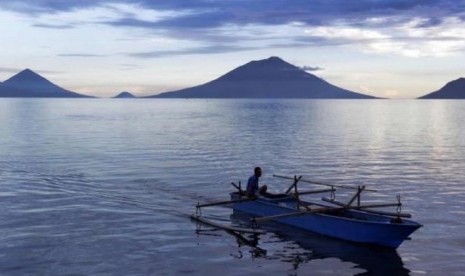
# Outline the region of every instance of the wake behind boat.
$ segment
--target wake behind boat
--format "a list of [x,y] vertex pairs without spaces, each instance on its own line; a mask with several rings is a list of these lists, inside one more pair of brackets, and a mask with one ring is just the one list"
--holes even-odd
[[[240,185],[233,184],[238,191],[230,193],[230,201],[197,205],[197,209],[204,207],[231,203],[234,210],[248,214],[252,216],[253,225],[257,226],[266,221],[274,221],[316,233],[353,242],[368,244],[392,248],[396,248],[422,225],[412,220],[406,219],[412,216],[401,212],[402,204],[398,195],[396,203],[361,205],[361,195],[363,191],[375,191],[364,186],[348,186],[327,184],[313,181],[305,180],[300,176],[289,177],[274,175],[276,177],[293,180],[293,184],[282,194],[260,194],[252,198],[246,197]],[[335,200],[336,188],[355,189],[355,193],[348,203],[343,203]],[[301,192],[297,189],[299,181],[330,187],[325,189]],[[330,192],[330,198],[323,197],[321,202],[302,200],[302,196]],[[384,207],[397,207],[397,212],[388,212],[373,210]],[[221,224],[216,226],[221,228]],[[198,215],[194,217],[201,218]]]

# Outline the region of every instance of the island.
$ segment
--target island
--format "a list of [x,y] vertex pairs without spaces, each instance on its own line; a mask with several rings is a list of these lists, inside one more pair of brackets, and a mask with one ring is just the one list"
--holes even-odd
[[252,61],[237,68],[210,82],[197,86],[150,96],[150,98],[291,98],[314,99],[375,99],[376,97],[355,92],[344,89],[331,84],[320,78],[296,66],[289,63],[278,57],[271,57],[267,59]]
[[50,98],[92,98],[92,97],[67,90],[51,82],[33,71],[29,69],[25,69],[2,83],[0,83],[0,97],[30,97],[41,98],[45,97]]
[[111,98],[120,99],[126,99],[137,98],[136,96],[129,92],[125,91],[124,91],[113,97]]
[[435,91],[420,97],[417,99],[465,99],[465,78],[460,78],[453,81],[449,82],[439,90]]

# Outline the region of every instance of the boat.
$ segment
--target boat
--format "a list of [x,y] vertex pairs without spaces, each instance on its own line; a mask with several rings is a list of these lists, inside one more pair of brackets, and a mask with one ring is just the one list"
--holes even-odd
[[[398,248],[414,232],[422,226],[419,222],[408,219],[412,215],[401,212],[400,196],[397,196],[397,203],[361,205],[361,194],[365,191],[376,191],[362,186],[352,186],[336,185],[306,180],[300,176],[288,177],[276,175],[273,176],[294,180],[292,185],[282,194],[260,194],[252,198],[246,196],[240,185],[232,184],[238,190],[230,193],[230,201],[223,201],[218,204],[230,203],[234,211],[238,211],[252,216],[251,222],[254,227],[259,227],[262,222],[273,221],[326,236],[352,242],[391,248]],[[346,203],[336,201],[334,196],[336,188],[355,189],[355,195]],[[329,186],[328,189],[299,192],[297,187],[299,182],[305,182]],[[326,193],[330,191],[330,198],[323,197],[321,202],[303,200],[302,196],[310,194]],[[397,212],[387,212],[374,210],[383,207],[397,207]],[[197,209],[207,206],[216,205],[212,204],[197,205]]]
[[[249,239],[248,243],[241,240],[237,241],[239,245],[246,245],[250,247],[249,254],[256,254],[257,250],[272,250],[278,247],[269,248],[270,240],[274,242],[290,242],[299,246],[299,249],[281,250],[279,255],[271,253],[273,257],[282,258],[284,261],[293,260],[294,269],[301,263],[306,263],[320,259],[335,258],[343,262],[349,262],[355,264],[356,268],[367,270],[356,275],[401,275],[408,276],[410,271],[404,267],[403,262],[396,249],[374,246],[367,246],[363,244],[351,242],[324,236],[308,231],[303,230],[292,226],[279,223],[270,222],[263,226],[271,232],[273,232],[273,236],[267,237],[255,236],[242,234]],[[240,225],[250,220],[251,216],[247,214],[237,211],[233,211],[231,215],[231,221],[236,224]],[[302,252],[311,252],[311,254],[306,254]],[[231,234],[229,231],[225,233]]]

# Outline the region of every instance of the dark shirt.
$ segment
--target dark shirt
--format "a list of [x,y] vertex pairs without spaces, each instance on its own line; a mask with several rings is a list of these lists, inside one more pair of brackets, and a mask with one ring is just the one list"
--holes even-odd
[[247,186],[247,195],[250,196],[255,196],[257,193],[259,189],[259,177],[255,176],[257,175],[253,175],[248,179]]

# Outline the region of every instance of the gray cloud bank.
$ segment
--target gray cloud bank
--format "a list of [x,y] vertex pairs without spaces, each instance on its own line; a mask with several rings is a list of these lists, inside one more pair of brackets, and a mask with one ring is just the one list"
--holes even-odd
[[[253,0],[218,1],[204,0],[172,0],[168,1],[136,0],[18,0],[14,1],[0,1],[0,8],[28,15],[32,17],[44,14],[51,14],[103,7],[113,8],[118,4],[130,5],[145,10],[170,13],[170,15],[154,18],[149,16],[141,17],[135,12],[120,11],[120,17],[103,19],[95,23],[120,28],[135,28],[148,31],[154,34],[181,40],[197,41],[204,44],[202,46],[171,50],[158,50],[147,52],[124,53],[125,55],[137,58],[154,58],[190,54],[220,53],[245,51],[269,47],[280,48],[354,44],[367,45],[377,42],[386,42],[386,47],[390,47],[389,43],[394,39],[405,43],[397,52],[404,52],[410,42],[427,41],[463,41],[463,45],[448,48],[448,51],[462,51],[465,44],[464,37],[447,37],[433,33],[418,37],[391,32],[388,37],[357,35],[359,36],[325,36],[324,34],[312,33],[296,35],[283,38],[270,37],[267,41],[263,39],[262,44],[253,43],[264,34],[258,33],[246,33],[242,30],[252,26],[282,26],[291,25],[315,28],[328,26],[363,29],[369,31],[386,30],[387,28],[409,24],[410,29],[427,30],[447,23],[448,17],[465,23],[465,0],[359,0],[355,1],[339,0]],[[61,24],[47,23],[35,23],[34,27],[58,29],[71,29],[83,22]],[[421,18],[411,25],[414,18]],[[79,56],[76,54],[67,54],[71,56]],[[242,42],[252,42],[247,45]]]
[[[112,25],[148,28],[163,28],[196,29],[221,27],[229,24],[240,25],[254,24],[273,25],[287,24],[291,22],[299,22],[312,26],[324,25],[338,21],[343,21],[347,24],[371,26],[375,27],[380,24],[384,26],[409,20],[413,17],[428,18],[416,27],[425,28],[441,24],[443,16],[454,16],[465,21],[465,1],[461,0],[381,0],[377,1],[367,0],[348,1],[344,0],[276,0],[272,1],[266,0],[239,0],[235,1],[185,0],[155,1],[149,0],[126,1],[120,0],[18,0],[15,1],[0,1],[0,7],[18,12],[32,14],[51,13],[84,9],[113,4],[132,4],[147,9],[161,11],[187,11],[176,16],[154,21],[125,18],[107,23]],[[382,23],[366,21],[369,18],[386,18]]]

